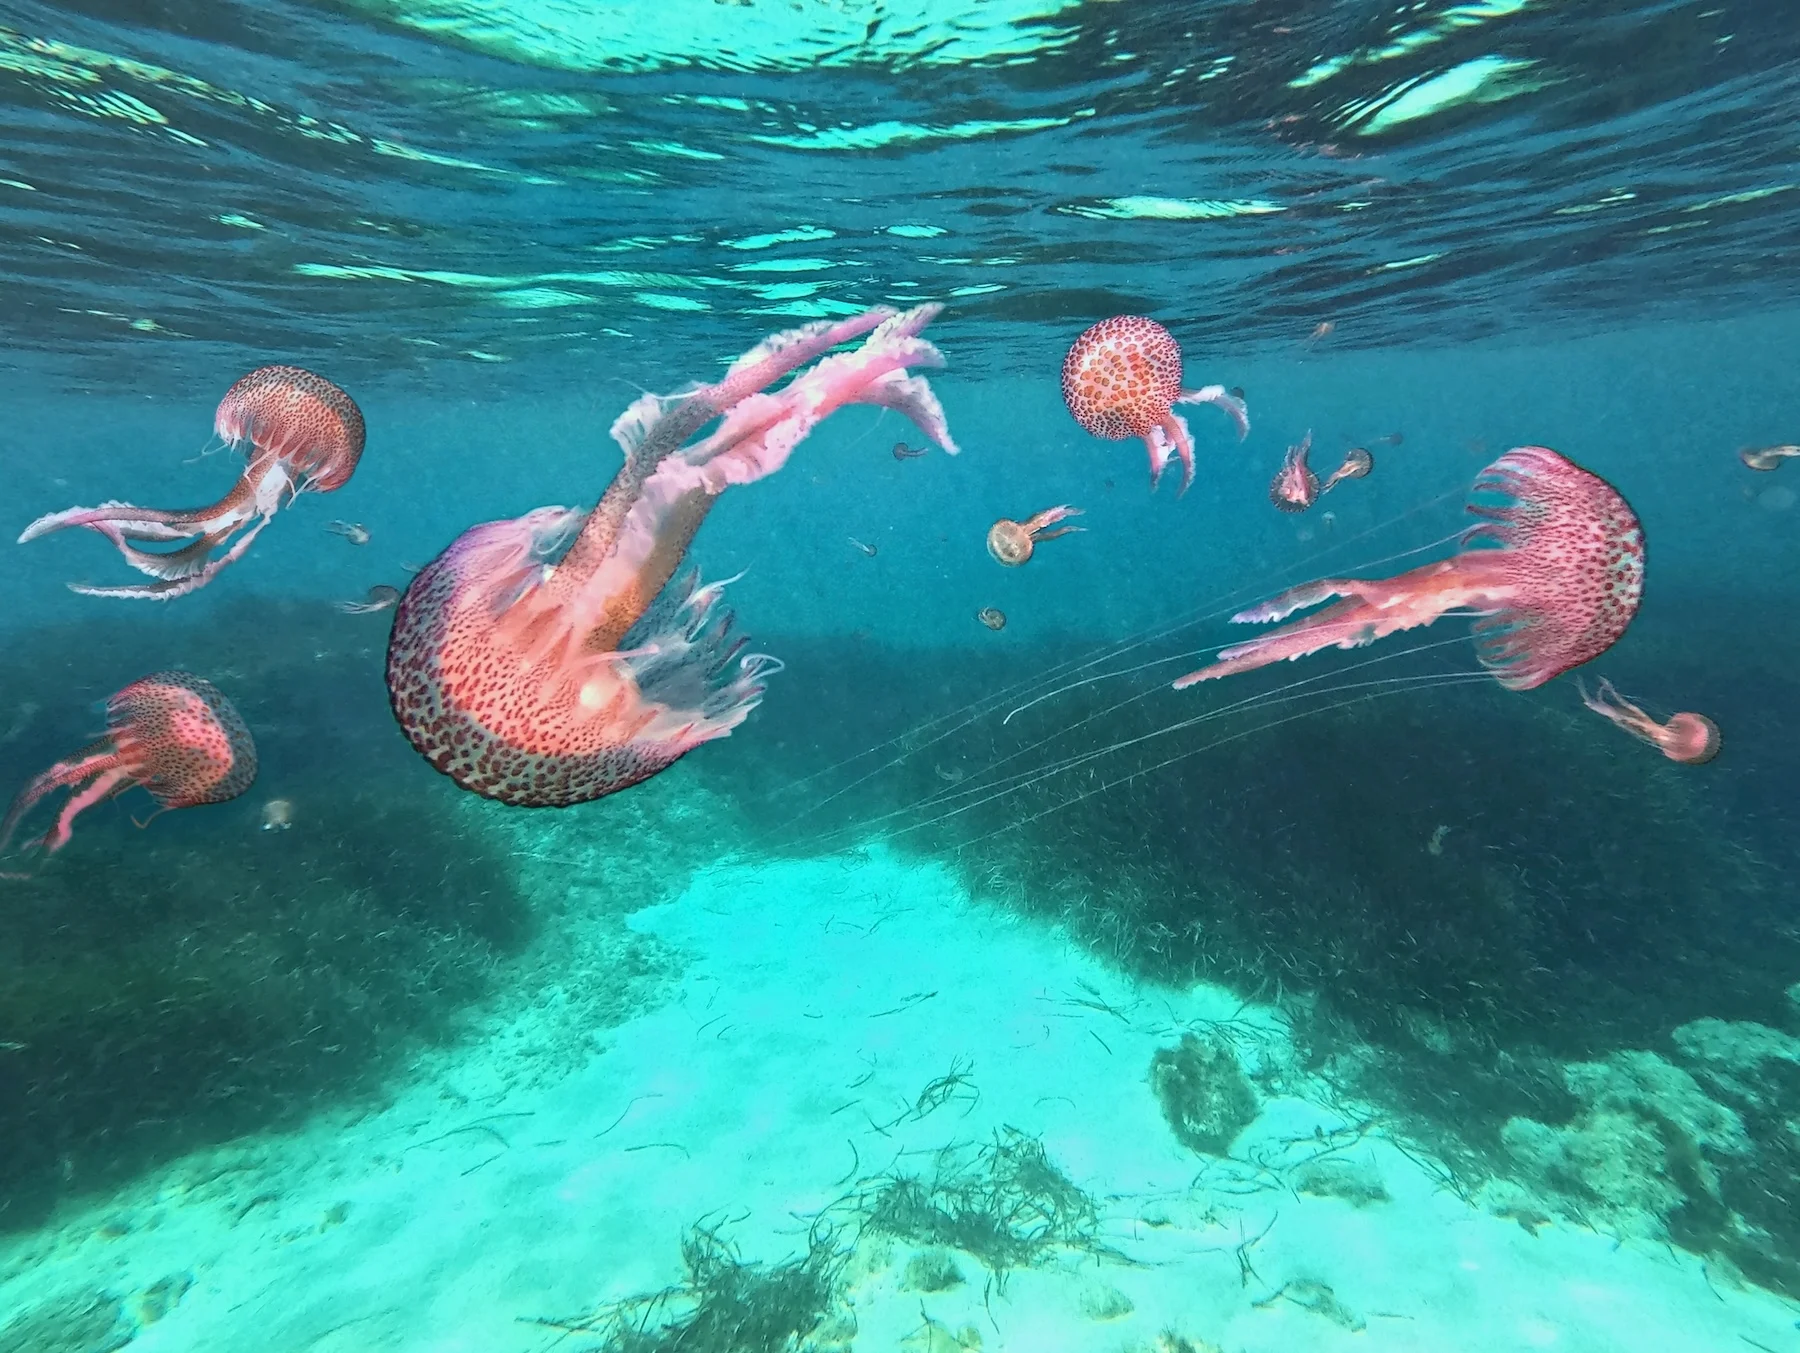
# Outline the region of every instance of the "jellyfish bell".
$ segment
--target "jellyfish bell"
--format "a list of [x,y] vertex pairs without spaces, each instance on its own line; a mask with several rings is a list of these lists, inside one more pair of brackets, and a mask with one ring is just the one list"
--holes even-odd
[[1312,434],[1309,428],[1299,443],[1288,446],[1282,465],[1271,482],[1269,489],[1270,501],[1278,510],[1289,513],[1305,512],[1315,503],[1321,491],[1319,478],[1307,463],[1312,443]]
[[1739,451],[1740,461],[1750,469],[1763,472],[1774,471],[1787,459],[1800,456],[1800,445],[1778,445],[1760,448],[1745,448]]
[[1181,349],[1171,333],[1162,324],[1142,316],[1114,316],[1087,328],[1068,349],[1061,370],[1064,401],[1079,424],[1091,434],[1108,440],[1143,439],[1148,450],[1153,490],[1172,456],[1181,459],[1183,474],[1181,494],[1191,485],[1195,472],[1193,443],[1186,421],[1172,411],[1176,403],[1213,403],[1236,423],[1241,441],[1250,428],[1243,398],[1213,384],[1195,390],[1183,389]]
[[991,631],[997,632],[1004,629],[1007,623],[1007,617],[999,609],[990,606],[981,608],[976,614],[977,620]]
[[1345,480],[1365,477],[1371,473],[1374,467],[1374,461],[1370,452],[1361,447],[1353,447],[1346,451],[1342,464],[1327,478],[1320,493],[1328,492],[1339,483]]

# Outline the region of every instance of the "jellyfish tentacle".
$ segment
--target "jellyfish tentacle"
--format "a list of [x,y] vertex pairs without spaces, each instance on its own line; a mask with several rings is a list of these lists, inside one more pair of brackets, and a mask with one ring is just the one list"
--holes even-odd
[[0,855],[5,852],[25,815],[46,796],[55,791],[111,772],[123,764],[123,759],[111,737],[103,737],[71,756],[56,763],[29,782],[15,797],[4,819],[0,821]]
[[1182,389],[1175,398],[1174,403],[1206,403],[1217,407],[1229,417],[1236,428],[1241,441],[1247,437],[1250,427],[1247,404],[1244,399],[1229,392],[1221,384],[1210,384],[1195,390]]

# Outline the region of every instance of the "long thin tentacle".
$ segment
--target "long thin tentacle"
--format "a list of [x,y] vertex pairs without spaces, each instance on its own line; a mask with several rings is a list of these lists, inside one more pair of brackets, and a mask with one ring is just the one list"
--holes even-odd
[[119,765],[121,759],[113,741],[108,737],[96,741],[72,756],[56,763],[29,782],[16,796],[0,826],[0,854],[4,854],[19,824],[27,813],[44,797],[57,789],[78,783],[111,770]]

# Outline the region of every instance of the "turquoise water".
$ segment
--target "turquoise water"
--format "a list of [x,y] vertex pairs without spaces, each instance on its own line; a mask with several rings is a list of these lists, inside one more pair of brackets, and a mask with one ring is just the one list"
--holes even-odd
[[[214,502],[244,463],[209,434],[220,395],[252,367],[297,362],[348,390],[368,422],[367,450],[348,485],[286,505],[244,556],[195,593],[156,603],[71,593],[133,577],[103,538],[74,530],[11,547],[0,653],[0,784],[15,788],[106,731],[105,699],[144,674],[176,668],[213,680],[245,715],[261,764],[242,797],[156,816],[141,790],[86,810],[64,850],[0,856],[0,1032],[0,1346],[25,1350],[272,1348],[1104,1349],[1800,1347],[1800,961],[1791,569],[1800,469],[1750,470],[1738,452],[1793,440],[1792,106],[1800,28],[1764,5],[1111,5],[448,4],[0,6],[1,503],[12,531],[73,504]],[[835,411],[774,475],[724,492],[688,552],[759,651],[786,663],[742,725],[633,789],[561,810],[490,803],[440,775],[399,735],[383,671],[393,610],[345,614],[377,584],[400,589],[473,524],[597,501],[621,464],[608,427],[641,392],[680,393],[780,329],[931,300],[944,368],[926,371],[962,454],[893,455],[925,439],[892,409]],[[1624,637],[1577,672],[1516,692],[1481,673],[1463,618],[1177,693],[1168,683],[1246,633],[1229,615],[1308,578],[1389,575],[1452,550],[1469,483],[1507,447],[1551,445],[1622,492],[1646,535],[1645,599]],[[1183,345],[1185,384],[1242,388],[1253,430],[1192,406],[1197,482],[1151,489],[1143,444],[1088,436],[1061,397],[1062,355],[1087,325],[1116,312],[1155,315]],[[1576,676],[1721,729],[1717,760],[1677,765],[1581,707]],[[1269,479],[1309,428],[1322,475],[1362,444],[1376,468],[1297,515],[1270,507]],[[1062,503],[1084,514],[1021,569],[989,559],[987,528]]]

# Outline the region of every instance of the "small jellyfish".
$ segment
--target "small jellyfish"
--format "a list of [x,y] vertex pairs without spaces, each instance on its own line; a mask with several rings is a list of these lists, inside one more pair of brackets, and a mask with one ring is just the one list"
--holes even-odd
[[997,632],[1004,629],[1007,623],[1007,618],[999,609],[990,606],[981,608],[976,614],[976,618],[979,622],[992,631]]
[[293,826],[294,806],[290,800],[283,798],[276,798],[266,802],[262,808],[260,826],[262,831],[287,831]]
[[366,525],[338,520],[326,523],[325,530],[343,538],[352,545],[359,546],[367,545],[372,536]]
[[1761,448],[1746,448],[1740,451],[1739,456],[1743,464],[1752,470],[1761,471],[1772,471],[1777,469],[1783,461],[1800,455],[1800,445],[1779,445]]
[[1003,519],[996,521],[987,534],[987,550],[999,564],[1010,567],[1021,566],[1032,558],[1036,542],[1086,529],[1081,527],[1065,526],[1055,530],[1045,529],[1069,517],[1082,514],[1081,510],[1065,505],[1059,505],[1036,514],[1022,522]]
[[1320,493],[1328,492],[1336,485],[1345,480],[1365,477],[1371,473],[1374,467],[1373,457],[1365,448],[1353,447],[1346,451],[1342,464],[1325,480]]
[[381,584],[370,588],[364,601],[358,602],[337,602],[336,609],[347,614],[363,614],[389,610],[397,604],[401,596],[400,590],[389,585]]
[[873,558],[877,556],[878,551],[876,546],[862,541],[855,537],[846,537],[848,543],[865,556]]
[[906,442],[900,441],[895,443],[892,453],[896,460],[904,460],[921,457],[927,455],[927,448],[913,448],[908,446]]
[[1717,726],[1706,716],[1690,712],[1675,713],[1666,723],[1659,723],[1638,706],[1619,695],[1608,680],[1600,678],[1596,692],[1591,694],[1578,678],[1577,686],[1586,707],[1600,714],[1635,737],[1658,748],[1668,759],[1685,764],[1702,764],[1713,759],[1720,751],[1721,737]]
[[[355,470],[365,444],[365,423],[357,404],[342,389],[310,371],[290,366],[267,366],[251,372],[228,389],[215,414],[215,431],[227,443],[246,452],[247,465],[229,494],[208,508],[161,511],[112,500],[93,508],[75,508],[37,518],[19,536],[19,544],[67,527],[84,526],[108,538],[128,565],[156,581],[142,585],[109,587],[69,584],[72,590],[86,595],[165,600],[196,591],[241,556],[279,510],[303,492],[329,492],[342,486]],[[166,554],[142,550],[131,542],[185,542]],[[214,551],[229,542],[229,548],[215,558]]]
[[72,790],[53,828],[35,843],[51,853],[68,843],[74,819],[93,804],[140,784],[159,802],[159,811],[227,801],[243,793],[255,779],[258,758],[249,730],[231,702],[212,683],[191,674],[169,671],[146,676],[114,694],[107,703],[108,734],[40,774],[19,792],[0,827],[0,853],[4,853],[23,817],[45,796],[62,787]]
[[1312,506],[1321,492],[1319,479],[1307,464],[1312,438],[1310,428],[1299,443],[1288,447],[1281,467],[1271,482],[1269,489],[1270,502],[1279,510],[1290,513],[1303,512]]
[[1182,387],[1181,353],[1175,339],[1163,325],[1142,316],[1117,316],[1099,322],[1081,334],[1065,356],[1062,371],[1062,393],[1073,416],[1090,434],[1113,441],[1141,437],[1148,448],[1153,489],[1172,455],[1179,456],[1183,467],[1182,493],[1190,486],[1195,474],[1192,438],[1185,420],[1171,411],[1175,403],[1211,403],[1228,413],[1243,438],[1250,428],[1242,393],[1229,393],[1219,384],[1188,391]]
[[1400,430],[1372,439],[1375,444],[1397,446],[1404,443],[1404,435]]

